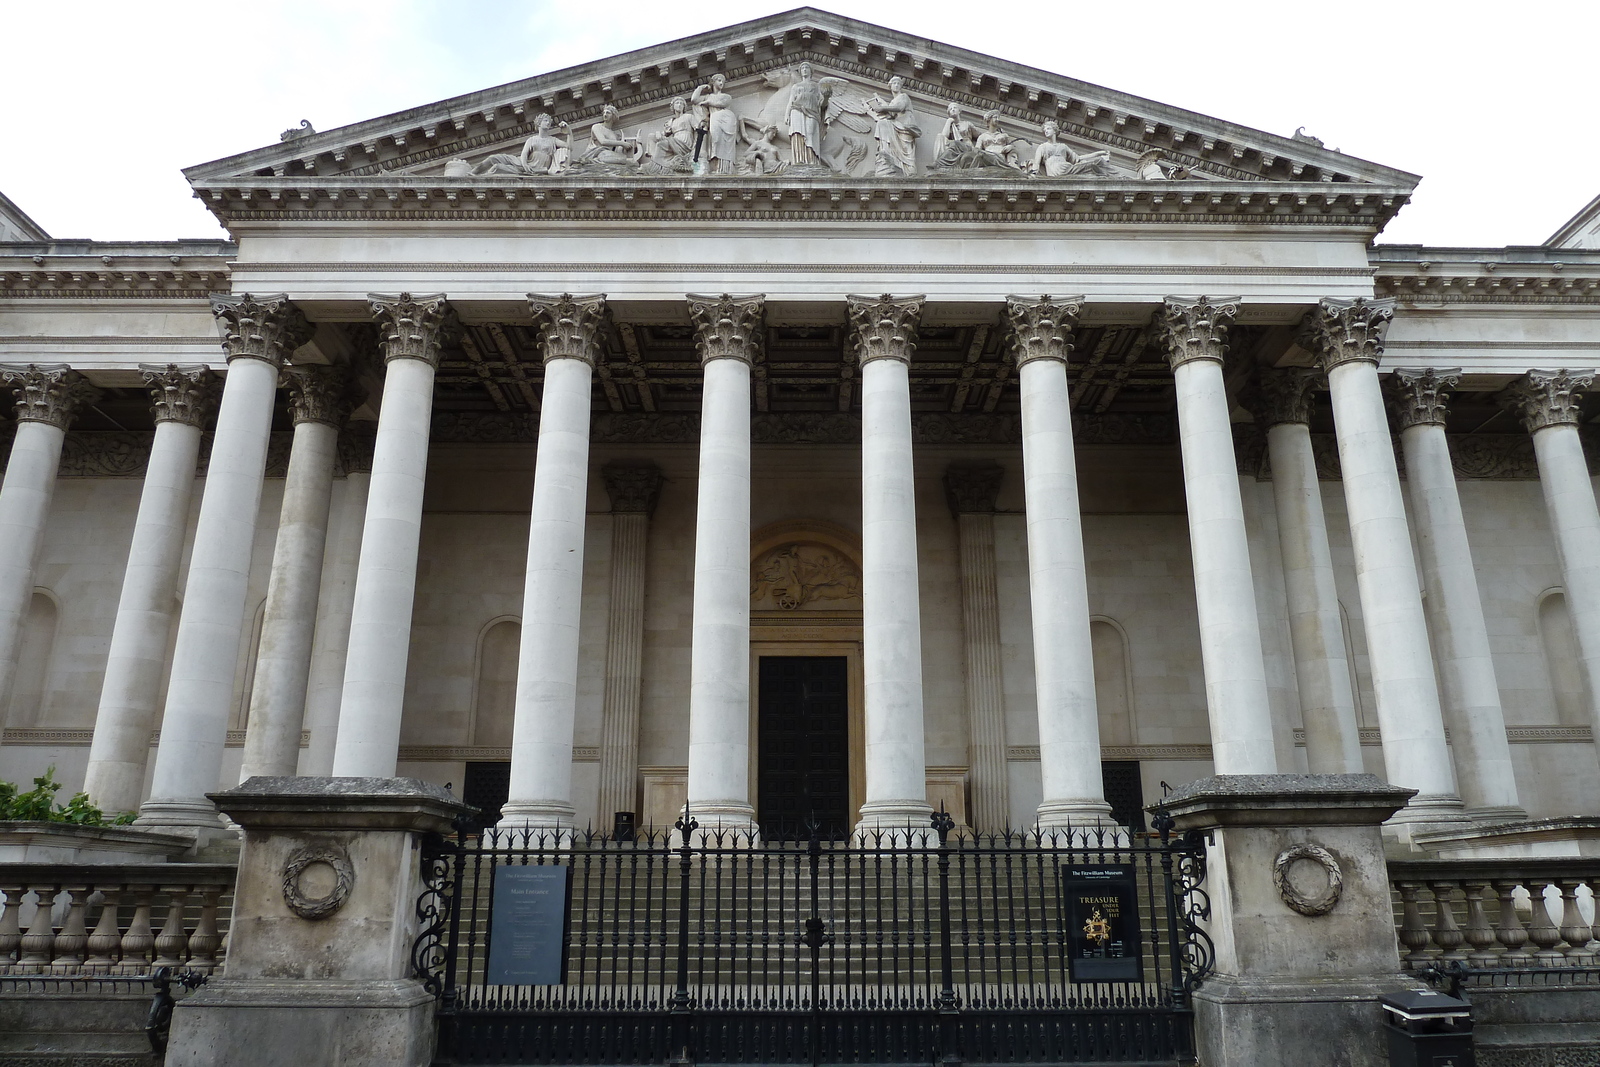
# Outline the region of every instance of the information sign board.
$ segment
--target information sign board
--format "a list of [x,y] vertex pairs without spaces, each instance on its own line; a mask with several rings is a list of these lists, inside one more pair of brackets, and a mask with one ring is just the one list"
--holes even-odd
[[1141,981],[1141,939],[1135,871],[1131,865],[1085,865],[1062,864],[1063,900],[1071,980],[1075,982],[1110,981]]
[[485,980],[488,984],[511,985],[553,985],[565,982],[568,905],[571,868],[567,866],[496,866],[492,886],[488,957]]

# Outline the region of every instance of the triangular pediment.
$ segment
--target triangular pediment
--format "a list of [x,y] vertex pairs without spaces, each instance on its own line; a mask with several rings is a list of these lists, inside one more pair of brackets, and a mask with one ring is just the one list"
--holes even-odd
[[1071,180],[1128,183],[1169,180],[1253,185],[1340,183],[1366,186],[1405,199],[1417,177],[1326,149],[1313,140],[1272,134],[807,7],[329,131],[286,130],[282,143],[189,169],[186,174],[198,189],[371,179],[389,183],[471,178],[521,185],[592,176],[611,182],[664,175],[869,179]]

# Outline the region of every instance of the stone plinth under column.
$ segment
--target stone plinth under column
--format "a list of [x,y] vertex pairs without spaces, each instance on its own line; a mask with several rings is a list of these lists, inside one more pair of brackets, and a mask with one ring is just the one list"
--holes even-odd
[[[428,832],[447,832],[453,819],[470,810],[445,789],[412,778],[255,777],[235,789],[210,795],[220,809],[244,830],[225,978],[216,978],[176,1006],[166,1062],[171,1067],[262,1067],[287,1063],[349,1067],[423,1067],[431,1062],[435,1038],[434,999],[410,973],[415,907],[421,883],[419,839]],[[338,880],[348,886],[346,902],[325,915],[309,919],[295,911],[326,897]]]
[[[1181,787],[1165,802],[1178,831],[1203,830],[1207,840],[1204,888],[1212,904],[1207,929],[1215,948],[1215,969],[1194,995],[1198,1060],[1209,1067],[1258,1067],[1269,1064],[1338,1062],[1343,1067],[1380,1067],[1388,1062],[1383,1043],[1378,996],[1414,984],[1400,973],[1381,823],[1403,807],[1415,791],[1388,785],[1372,774],[1343,775],[1219,775]],[[1337,1061],[1307,1057],[1316,1049],[1339,1050]],[[1326,902],[1333,898],[1327,910],[1308,915]],[[1341,889],[1330,894],[1336,873]]]

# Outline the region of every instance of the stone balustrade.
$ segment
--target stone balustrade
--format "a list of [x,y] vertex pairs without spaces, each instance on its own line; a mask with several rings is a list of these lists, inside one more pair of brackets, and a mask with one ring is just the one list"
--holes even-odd
[[148,974],[155,967],[187,968],[207,975],[221,970],[236,874],[234,866],[202,864],[98,865],[0,864],[0,976],[130,976]]
[[1530,970],[1546,968],[1600,968],[1600,944],[1596,944],[1595,893],[1600,887],[1600,859],[1584,857],[1567,859],[1508,859],[1390,862],[1389,869],[1396,911],[1397,934],[1405,968],[1412,971],[1443,964],[1495,970]]

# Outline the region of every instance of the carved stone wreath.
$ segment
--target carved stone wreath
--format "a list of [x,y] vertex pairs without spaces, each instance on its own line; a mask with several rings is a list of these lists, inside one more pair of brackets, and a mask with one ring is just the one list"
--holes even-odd
[[[1343,884],[1342,870],[1336,858],[1326,849],[1319,845],[1307,843],[1292,846],[1278,854],[1273,865],[1273,881],[1280,898],[1293,910],[1304,915],[1314,917],[1327,914],[1336,906],[1342,894]],[[1327,888],[1315,898],[1309,898],[1296,889],[1289,879],[1290,868],[1297,860],[1308,860],[1321,866],[1327,876]]]
[[[303,846],[290,855],[283,870],[282,889],[285,902],[291,911],[303,919],[316,920],[326,918],[341,909],[349,898],[355,877],[353,866],[346,850],[336,845]],[[325,864],[333,869],[335,876],[334,888],[324,896],[308,897],[301,887],[301,878],[306,870],[315,864]]]

